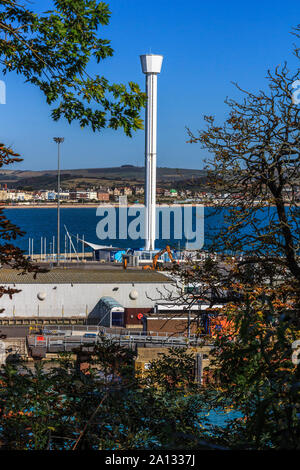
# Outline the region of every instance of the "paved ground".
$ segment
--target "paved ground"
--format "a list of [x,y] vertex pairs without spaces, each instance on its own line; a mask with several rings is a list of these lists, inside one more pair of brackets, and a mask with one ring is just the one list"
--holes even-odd
[[7,338],[26,337],[29,333],[29,327],[23,326],[0,326],[0,335],[3,334],[7,335]]

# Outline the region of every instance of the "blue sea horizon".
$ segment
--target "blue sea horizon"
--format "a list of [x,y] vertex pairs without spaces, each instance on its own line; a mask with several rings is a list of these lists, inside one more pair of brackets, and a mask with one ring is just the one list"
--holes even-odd
[[[133,239],[98,239],[96,231],[97,225],[101,219],[96,213],[97,209],[95,207],[79,208],[67,208],[61,207],[61,236],[60,241],[61,253],[64,253],[65,245],[67,239],[64,224],[73,236],[73,241],[76,251],[82,252],[82,243],[80,239],[99,245],[112,245],[118,247],[122,250],[129,248],[137,249],[143,249],[145,244],[143,239],[131,240]],[[16,240],[10,242],[18,246],[27,253],[29,246],[29,238],[34,241],[34,247],[33,252],[38,254],[41,250],[41,238],[43,238],[43,248],[46,238],[47,250],[49,254],[53,241],[54,236],[56,245],[57,227],[57,208],[11,208],[3,211],[11,222],[17,225],[25,233],[22,237],[18,236]],[[214,207],[204,207],[204,243],[201,251],[210,251],[213,237],[225,224],[224,218],[228,212],[228,208],[223,208],[217,212]],[[184,249],[188,240],[184,236],[180,239],[173,238],[173,222],[171,219],[171,234],[170,239],[160,238],[156,240],[156,249],[164,248],[167,244],[173,249]],[[262,210],[261,220],[264,221],[264,211]],[[86,245],[84,251],[92,251]],[[69,251],[68,244],[67,245],[67,251]]]

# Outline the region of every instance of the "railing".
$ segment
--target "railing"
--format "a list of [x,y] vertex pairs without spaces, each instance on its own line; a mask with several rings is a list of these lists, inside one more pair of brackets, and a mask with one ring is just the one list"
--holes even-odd
[[[60,330],[55,326],[47,325],[47,327],[43,329],[43,335],[52,334],[67,336],[75,336],[75,332],[79,333],[80,332],[89,333],[89,332],[98,334],[102,333],[106,336],[112,335],[117,336],[125,336],[142,337],[146,336],[159,337],[175,337],[188,338],[181,332],[176,333],[172,332],[144,331],[133,331],[129,329],[122,329],[120,332],[114,333],[112,328],[105,327],[92,325],[87,326],[85,325],[73,325],[64,330]],[[196,335],[190,334],[190,338],[195,338],[200,335]],[[115,328],[118,329],[118,327]]]
[[[193,345],[194,346],[199,344],[202,338],[195,335],[189,335],[191,337],[167,335],[161,336],[156,331],[156,335],[149,335],[149,331],[147,334],[121,334],[108,333],[103,336],[106,338],[117,342],[120,344],[132,345],[139,344],[166,344],[172,346],[180,345],[183,346]],[[52,349],[58,347],[63,350],[74,349],[80,346],[87,346],[89,345],[94,346],[102,343],[102,337],[97,334],[95,337],[73,336],[66,336],[62,338],[55,338],[52,336],[35,336],[29,340],[29,347],[40,347],[45,348],[50,351]]]

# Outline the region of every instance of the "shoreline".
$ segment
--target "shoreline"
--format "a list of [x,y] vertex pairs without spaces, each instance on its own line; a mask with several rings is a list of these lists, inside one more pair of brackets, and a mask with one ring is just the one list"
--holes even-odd
[[[68,209],[77,209],[96,208],[100,207],[104,208],[117,207],[123,207],[116,203],[103,204],[99,203],[83,204],[61,204],[60,207],[61,210],[65,208]],[[0,210],[13,209],[57,209],[57,204],[40,204],[18,205],[0,205]],[[183,207],[183,206],[190,207],[190,206],[194,207],[199,206],[204,207],[216,207],[214,208],[223,207],[217,203],[194,203],[184,204],[186,203],[178,204],[163,204],[156,204],[156,206],[161,207],[165,206],[168,207],[174,207],[178,206]],[[144,204],[127,204],[126,207],[139,207],[144,206]],[[267,205],[263,207],[277,207],[274,205]],[[284,206],[289,208],[290,204],[286,203],[285,202]],[[222,206],[225,207],[230,207],[228,206]]]
[[[43,205],[39,204],[32,204],[30,205],[10,205],[8,206],[4,205],[0,205],[0,209],[4,210],[7,209],[53,209],[53,208],[57,209],[57,204],[47,204]],[[98,206],[102,204],[61,204],[59,209],[68,208],[95,208],[100,207]]]
[[[60,209],[68,208],[72,208],[76,209],[77,208],[81,209],[88,208],[96,208],[100,207],[104,208],[117,207],[123,207],[116,203],[103,204],[99,203],[83,204],[60,204]],[[0,204],[0,209],[4,210],[7,209],[57,209],[57,204],[35,205],[10,205],[8,206]],[[161,207],[165,206],[167,207],[186,206],[203,206],[205,204],[195,203],[193,204],[157,204],[155,205]],[[126,207],[144,207],[144,204],[127,204]],[[210,206],[214,206],[212,203]],[[207,208],[209,206],[206,204]]]

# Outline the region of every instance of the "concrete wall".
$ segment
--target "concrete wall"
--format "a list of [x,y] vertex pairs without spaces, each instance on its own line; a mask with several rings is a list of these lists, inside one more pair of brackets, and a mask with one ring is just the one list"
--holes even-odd
[[[135,364],[136,368],[140,368],[142,371],[147,369],[147,367],[150,362],[161,358],[161,353],[168,354],[168,348],[164,347],[157,348],[153,347],[149,348],[145,348],[137,347],[137,356]],[[194,356],[199,353],[203,353],[203,368],[209,367],[210,361],[209,354],[210,356],[211,346],[203,346],[201,347],[195,347],[187,349],[187,353]]]
[[[162,283],[116,283],[110,284],[107,283],[103,284],[17,284],[8,286],[22,290],[10,299],[8,295],[4,295],[0,300],[0,309],[5,308],[4,312],[0,314],[0,318],[7,317],[57,317],[62,316],[66,317],[75,316],[80,316],[84,317],[97,307],[98,302],[102,296],[110,296],[116,299],[120,304],[126,308],[132,308],[153,307],[157,300],[161,299],[161,293],[167,293]],[[173,288],[170,284],[165,284],[169,291]]]
[[0,341],[0,365],[4,364],[8,361],[13,361],[23,359],[21,360],[26,360],[28,357],[26,345],[26,337],[19,337],[17,338],[9,338]]

